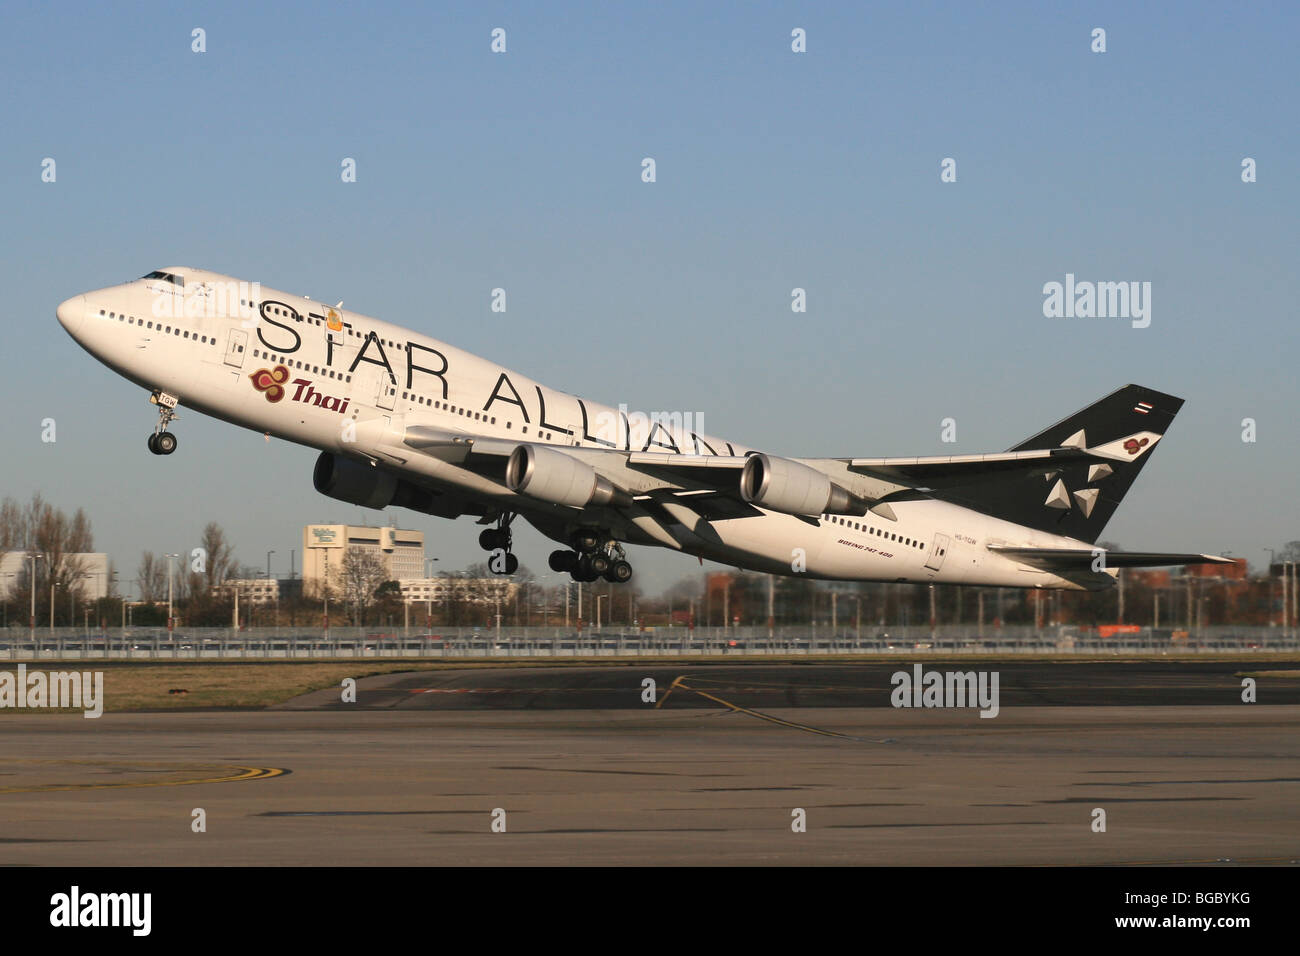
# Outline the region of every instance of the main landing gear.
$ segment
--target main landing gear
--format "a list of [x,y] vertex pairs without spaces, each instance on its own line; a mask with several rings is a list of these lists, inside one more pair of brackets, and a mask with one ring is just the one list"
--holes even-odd
[[178,443],[177,437],[167,430],[170,422],[178,417],[174,410],[178,401],[177,397],[158,390],[151,393],[150,402],[159,406],[159,421],[147,442],[149,450],[156,455],[171,455],[175,450]]
[[516,514],[504,511],[498,519],[498,528],[485,528],[479,535],[479,546],[490,553],[489,568],[494,574],[512,575],[517,572],[519,564],[518,558],[512,552],[512,535],[509,527]]
[[632,577],[633,569],[626,559],[622,547],[605,533],[589,528],[581,528],[571,536],[572,551],[556,550],[549,557],[549,566],[554,571],[569,574],[575,581],[592,582],[602,577],[612,583],[625,583]]

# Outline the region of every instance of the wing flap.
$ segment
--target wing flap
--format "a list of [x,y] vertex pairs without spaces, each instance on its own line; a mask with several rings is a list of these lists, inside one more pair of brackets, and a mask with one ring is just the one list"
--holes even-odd
[[902,458],[858,458],[845,460],[851,470],[863,474],[929,487],[965,483],[1007,473],[1031,473],[1037,470],[1048,472],[1067,464],[1093,460],[1098,456],[1088,450],[1072,447],[1062,447],[1035,450],[971,455]]
[[1234,559],[1214,555],[1185,553],[1131,552],[1106,551],[1102,549],[1048,549],[1042,548],[990,546],[988,550],[1043,570],[1066,571],[1091,570],[1095,560],[1104,556],[1104,568],[1177,566],[1200,564],[1234,564]]

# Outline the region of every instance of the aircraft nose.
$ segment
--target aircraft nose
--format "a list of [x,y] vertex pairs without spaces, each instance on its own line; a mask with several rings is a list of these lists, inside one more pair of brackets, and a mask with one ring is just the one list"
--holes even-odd
[[75,338],[85,318],[86,310],[86,297],[82,295],[70,298],[59,305],[56,310],[56,314],[59,321],[71,336]]

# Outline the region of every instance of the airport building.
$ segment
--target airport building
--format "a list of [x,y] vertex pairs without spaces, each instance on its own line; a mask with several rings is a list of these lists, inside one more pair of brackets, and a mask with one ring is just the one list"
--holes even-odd
[[[109,559],[107,553],[78,553],[63,556],[64,561],[77,561],[82,577],[80,582],[83,600],[97,600],[107,596],[109,589]],[[29,553],[15,551],[0,554],[0,595],[7,597],[12,590],[31,573],[31,559]],[[47,571],[45,559],[38,559],[38,573],[42,581]]]
[[408,604],[419,605],[431,604],[441,606],[450,601],[463,601],[475,604],[507,603],[513,600],[519,588],[518,584],[504,577],[482,578],[448,577],[399,580],[403,601]]
[[277,604],[282,597],[280,580],[275,578],[252,578],[250,579],[228,579],[214,589],[217,594],[233,598],[235,592],[238,592],[240,604],[265,606]]
[[316,596],[327,573],[336,587],[346,549],[359,549],[376,555],[384,565],[386,580],[408,581],[424,578],[424,532],[387,527],[354,526],[335,524],[312,524],[304,527],[302,576],[304,594],[309,597]]

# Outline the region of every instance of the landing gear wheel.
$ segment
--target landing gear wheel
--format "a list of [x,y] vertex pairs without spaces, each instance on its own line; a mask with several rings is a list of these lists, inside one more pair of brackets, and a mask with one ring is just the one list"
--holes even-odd
[[504,536],[500,530],[488,528],[483,530],[479,536],[479,544],[482,549],[486,551],[494,551],[500,549],[504,549],[506,545],[503,540]]
[[570,540],[575,550],[584,554],[590,554],[599,550],[603,542],[600,533],[593,529],[580,529],[575,531]]
[[610,570],[611,564],[610,558],[606,554],[597,553],[589,556],[586,563],[592,573],[598,577]]
[[504,574],[508,575],[512,575],[517,572],[519,565],[519,559],[511,552],[507,552],[505,556],[505,567]]
[[596,581],[599,576],[592,570],[589,556],[583,555],[576,560],[574,568],[569,572],[574,581],[587,583]]
[[625,583],[631,578],[633,571],[631,565],[627,561],[621,560],[616,560],[605,573],[605,578],[612,583]]
[[548,563],[551,570],[557,572],[571,572],[576,568],[578,556],[573,551],[557,550],[551,553],[548,559]]
[[149,450],[156,455],[168,455],[174,452],[177,446],[177,438],[166,430],[172,421],[178,418],[175,409],[179,400],[177,396],[171,395],[156,389],[150,396],[150,402],[158,406],[159,418],[153,434],[149,436],[148,443]]

